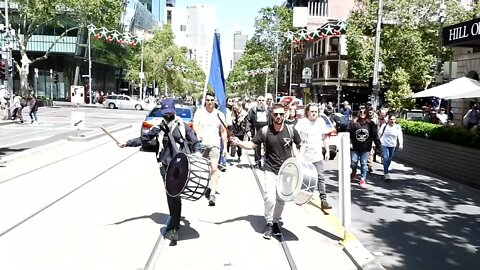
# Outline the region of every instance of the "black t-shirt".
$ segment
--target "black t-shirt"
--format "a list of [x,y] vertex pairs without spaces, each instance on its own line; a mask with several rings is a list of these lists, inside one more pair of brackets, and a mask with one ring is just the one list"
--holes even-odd
[[264,142],[261,130],[257,132],[252,140],[252,142],[260,147],[262,143],[265,143],[265,169],[274,173],[277,174],[283,163],[287,159],[293,156],[293,143],[295,143],[298,149],[300,147],[301,141],[300,135],[296,129],[292,128],[292,132],[293,142],[286,126],[278,133],[274,131],[272,126],[269,126],[266,136],[266,142]]

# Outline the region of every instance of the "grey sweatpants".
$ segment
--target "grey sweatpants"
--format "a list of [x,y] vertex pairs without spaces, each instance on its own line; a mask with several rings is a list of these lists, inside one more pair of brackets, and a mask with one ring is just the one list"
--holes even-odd
[[325,161],[323,160],[319,160],[321,161],[313,162],[313,164],[316,168],[318,177],[317,184],[317,188],[320,194],[319,196],[321,200],[322,201],[326,201],[327,196],[326,193],[325,176],[324,171]]
[[285,203],[277,194],[277,175],[272,172],[265,170],[264,173],[264,181],[263,185],[264,193],[265,217],[267,223],[279,222],[282,213],[284,208]]

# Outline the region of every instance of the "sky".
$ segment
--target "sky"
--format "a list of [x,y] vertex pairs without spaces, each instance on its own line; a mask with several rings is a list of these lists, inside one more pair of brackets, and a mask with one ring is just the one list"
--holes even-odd
[[271,7],[282,4],[285,0],[176,0],[176,6],[181,7],[199,4],[204,4],[216,8],[217,10],[218,29],[221,34],[221,44],[222,60],[225,72],[229,71],[228,67],[231,59],[233,58],[233,31],[242,31],[242,34],[247,34],[250,39],[254,31],[254,23],[260,9],[266,7]]

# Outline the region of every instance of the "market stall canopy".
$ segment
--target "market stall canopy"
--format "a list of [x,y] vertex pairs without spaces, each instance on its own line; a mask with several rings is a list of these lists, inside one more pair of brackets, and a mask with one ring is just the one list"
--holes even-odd
[[467,97],[457,97],[469,93],[480,93],[480,82],[466,77],[463,77],[456,79],[442,85],[430,88],[420,92],[418,92],[412,95],[412,98],[433,97],[453,99],[455,98],[469,98]]
[[458,99],[475,98],[480,98],[480,88],[473,90],[468,92],[462,93],[457,94],[457,93],[454,94],[450,96],[444,97],[444,99]]

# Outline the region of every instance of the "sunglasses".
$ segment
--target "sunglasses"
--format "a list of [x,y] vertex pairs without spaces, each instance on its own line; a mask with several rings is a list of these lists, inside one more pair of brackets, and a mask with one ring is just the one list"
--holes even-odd
[[359,114],[367,114],[366,111],[359,111]]
[[256,100],[259,102],[264,102],[266,100]]
[[308,111],[311,113],[318,113],[318,111]]
[[274,116],[279,117],[277,116],[283,117],[284,115],[284,113],[273,113]]
[[215,99],[206,99],[207,102],[211,102],[215,101]]

